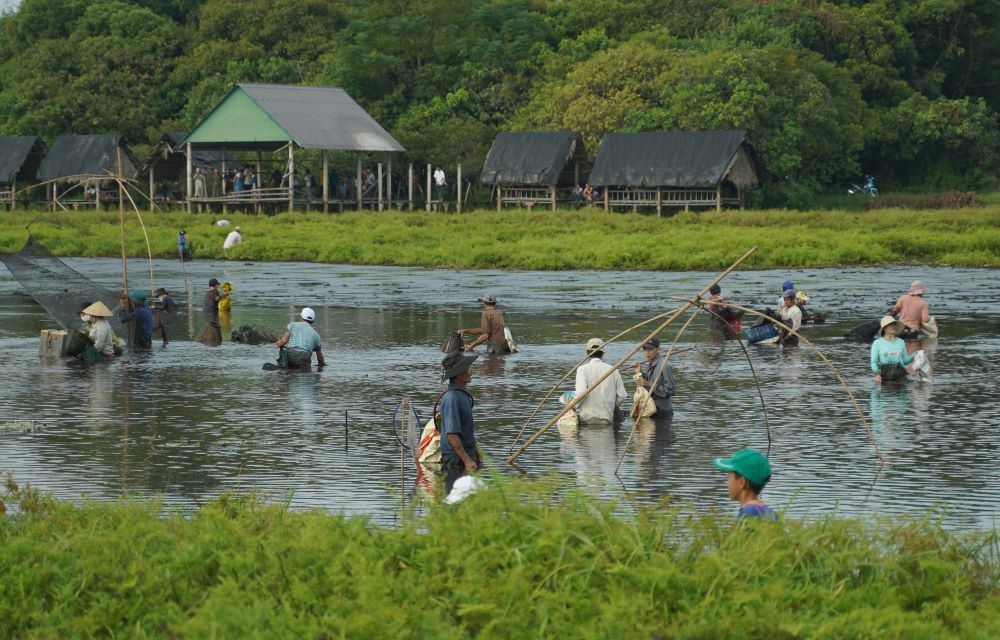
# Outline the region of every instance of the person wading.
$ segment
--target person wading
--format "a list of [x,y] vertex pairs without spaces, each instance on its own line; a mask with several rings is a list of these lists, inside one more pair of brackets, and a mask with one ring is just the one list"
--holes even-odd
[[222,335],[219,314],[219,303],[227,294],[219,289],[219,281],[215,278],[211,278],[208,284],[208,288],[204,295],[203,302],[203,311],[207,327],[204,333],[199,337],[199,341],[209,345],[217,345],[221,344]]
[[[578,404],[576,408],[579,414],[579,419],[581,423],[602,421],[610,424],[614,421],[616,409],[627,400],[627,393],[619,371],[615,371],[605,379]],[[598,338],[592,338],[587,342],[586,352],[589,359],[576,370],[575,395],[580,397],[613,367],[602,360],[604,353],[604,342]]]
[[325,366],[325,360],[322,350],[321,340],[319,335],[312,326],[315,319],[315,312],[312,308],[306,307],[301,310],[301,322],[293,322],[288,325],[285,335],[275,342],[276,346],[286,354],[284,359],[279,352],[279,364],[290,369],[300,368],[305,369],[310,368],[312,355],[315,351],[317,358],[317,363],[319,367]]
[[442,361],[442,382],[449,381],[448,388],[440,400],[441,463],[445,476],[445,494],[450,493],[455,480],[463,475],[471,473],[482,468],[482,461],[477,448],[473,425],[473,415],[474,399],[466,388],[472,379],[471,365],[478,358],[478,354],[469,354],[459,351],[455,351],[446,355]]
[[641,378],[636,382],[649,391],[651,397],[656,407],[656,411],[652,416],[658,421],[671,420],[673,416],[672,398],[675,394],[675,383],[670,366],[665,362],[660,351],[660,341],[658,337],[654,336],[642,346],[643,353],[646,363],[633,363],[633,369],[641,374]]
[[484,342],[488,342],[487,353],[496,354],[507,354],[511,353],[505,334],[503,317],[502,313],[498,308],[495,294],[487,294],[482,299],[484,309],[481,318],[481,324],[479,328],[462,329],[458,330],[459,335],[480,335],[473,343],[465,347],[465,351],[470,352]]
[[159,331],[162,338],[162,345],[165,347],[168,343],[167,329],[177,315],[177,307],[175,301],[164,288],[159,288],[155,293],[157,301],[153,303],[154,311],[154,327],[152,333],[154,336]]

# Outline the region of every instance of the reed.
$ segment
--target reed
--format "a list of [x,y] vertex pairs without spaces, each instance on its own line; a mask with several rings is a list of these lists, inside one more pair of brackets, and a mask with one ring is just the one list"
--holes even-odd
[[767,638],[994,638],[1000,626],[1000,576],[997,532],[951,533],[932,518],[855,520],[827,516],[802,522],[787,514],[780,522],[737,522],[730,513],[699,516],[673,505],[620,505],[598,501],[549,481],[523,482],[492,477],[490,489],[455,506],[429,505],[427,514],[395,528],[379,527],[366,520],[317,511],[297,512],[258,497],[225,494],[192,514],[161,514],[162,505],[128,500],[77,505],[57,501],[9,481],[5,495],[9,515],[0,518],[0,637],[117,637],[578,638],[634,637]]
[[[548,212],[505,210],[455,214],[416,212],[284,213],[272,216],[229,214],[224,217],[243,228],[244,243],[224,254],[222,244],[228,229],[211,225],[218,216],[172,212],[143,216],[155,257],[176,258],[176,231],[187,228],[198,257],[264,261],[287,260],[352,264],[535,270],[597,269],[612,270],[719,270],[747,245],[761,247],[746,266],[753,268],[800,267],[902,263],[995,267],[1000,265],[1000,204],[977,209],[921,211],[887,210],[864,212],[830,211],[738,211],[683,213],[660,219],[654,216],[589,210]],[[0,251],[18,250],[27,236],[24,226],[37,217],[30,231],[57,255],[111,257],[119,254],[117,218],[112,212],[3,213],[7,223],[0,228]],[[131,257],[145,256],[144,240],[138,223],[127,228],[126,249]]]

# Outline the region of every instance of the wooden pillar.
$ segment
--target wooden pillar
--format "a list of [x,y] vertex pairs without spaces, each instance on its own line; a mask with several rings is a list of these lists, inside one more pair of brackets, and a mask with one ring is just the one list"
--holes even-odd
[[[222,145],[222,165],[221,163],[222,170],[220,192],[223,197],[226,196],[227,167],[226,160],[226,149],[225,145]],[[223,199],[223,204],[222,209],[223,213],[228,213],[228,205],[225,199]]]
[[54,212],[56,205],[56,199],[57,193],[56,182],[52,182],[50,185],[51,189],[50,188],[51,197],[49,205],[49,210]]
[[322,185],[323,213],[329,213],[329,171],[327,151],[323,149],[322,154],[322,172],[323,170]]
[[288,151],[288,178],[289,198],[288,211],[290,212],[294,211],[295,168],[294,161],[294,142],[289,140]]
[[185,145],[186,149],[186,192],[185,196],[188,215],[192,212],[191,196],[192,192],[192,147],[190,142]]
[[661,218],[662,212],[662,188],[657,186],[656,199],[656,204],[657,216]]
[[557,201],[556,185],[551,185],[550,188],[551,210],[556,212]]
[[377,210],[382,213],[383,210],[383,180],[382,163],[378,161],[377,166]]
[[721,182],[717,185],[716,192],[716,210],[721,212]]
[[609,211],[609,186],[605,185],[603,194],[604,198],[604,207],[605,211]]
[[358,157],[357,162],[356,188],[357,204],[358,211],[362,210],[363,204],[362,179],[362,161],[360,157]]
[[387,208],[391,210],[392,206],[392,196],[393,192],[392,177],[392,166],[391,155],[387,161],[387,174],[386,172],[387,179]]
[[458,214],[462,212],[462,164],[458,162],[456,176],[456,210]]
[[578,186],[580,181],[579,162],[575,160],[574,165],[574,186]]
[[426,194],[426,211],[431,211],[431,200],[432,194],[431,187],[432,173],[432,169],[430,164],[427,165]]
[[90,183],[96,184],[95,191],[95,204],[96,210],[101,210],[101,201],[100,194],[101,196],[100,182],[98,181],[91,180]]
[[149,172],[149,211],[153,213],[155,204],[154,202],[155,192],[155,163],[150,165]]
[[742,187],[738,187],[739,206],[741,211],[745,208],[744,192]]
[[261,188],[262,174],[262,152],[258,150],[256,153],[256,171],[255,176],[256,186],[254,187],[255,211],[258,215],[261,213],[261,206],[259,189]]
[[413,163],[410,161],[408,169],[408,207],[409,211],[413,211],[414,206],[413,197]]
[[496,207],[497,211],[501,211],[502,199],[502,187],[499,185],[497,185],[496,190]]
[[13,212],[16,208],[16,199],[17,187],[16,176],[12,180],[10,188],[11,192],[10,197],[9,211]]

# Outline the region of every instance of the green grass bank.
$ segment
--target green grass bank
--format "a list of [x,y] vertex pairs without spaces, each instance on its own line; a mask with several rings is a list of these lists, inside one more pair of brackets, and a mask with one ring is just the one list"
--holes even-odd
[[824,517],[809,523],[795,521],[738,523],[730,514],[691,518],[666,505],[640,507],[629,518],[615,515],[613,506],[573,493],[556,501],[552,486],[495,480],[489,489],[456,506],[432,505],[428,514],[391,530],[354,518],[319,512],[297,512],[250,497],[223,496],[187,517],[160,515],[160,505],[132,502],[71,504],[55,501],[9,483],[5,497],[9,512],[0,522],[0,637],[439,638],[996,638],[1000,632],[1000,580],[997,533],[953,534],[928,521],[887,520],[870,523]]
[[[546,212],[480,210],[461,214],[414,212],[287,213],[270,216],[227,214],[225,218],[242,227],[244,242],[224,257],[255,261],[304,261],[350,264],[534,270],[592,269],[623,270],[711,270],[723,268],[753,245],[760,247],[747,266],[760,268],[915,263],[940,265],[996,267],[1000,264],[1000,204],[974,209],[922,211],[884,210],[865,212],[829,211],[756,211],[692,212],[663,217],[593,210]],[[33,221],[30,232],[59,256],[120,256],[119,214],[110,212],[1,213],[0,251],[18,250],[28,235],[23,226]],[[222,214],[142,213],[154,257],[176,257],[176,231],[185,228],[199,258],[223,258],[222,242],[230,229],[212,225]],[[146,257],[146,243],[136,214],[126,218],[126,247],[130,257]]]

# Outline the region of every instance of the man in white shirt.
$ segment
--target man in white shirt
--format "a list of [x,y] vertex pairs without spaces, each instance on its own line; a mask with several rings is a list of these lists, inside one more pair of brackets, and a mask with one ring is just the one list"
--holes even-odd
[[[796,303],[796,293],[792,288],[784,291],[783,301],[785,306],[780,310],[780,317],[782,322],[796,332],[800,330],[802,322],[802,314],[801,310]],[[783,329],[779,342],[784,345],[793,346],[798,344],[798,337]]]
[[443,202],[444,198],[444,192],[446,184],[446,178],[445,173],[441,167],[437,166],[433,172],[433,176],[436,187],[437,199]]
[[[576,406],[580,422],[602,421],[613,422],[615,409],[627,399],[627,393],[620,373],[616,370],[594,389]],[[575,396],[579,397],[613,367],[602,360],[604,344],[600,338],[592,338],[587,343],[587,353],[589,360],[578,368],[576,373]]]
[[242,239],[240,234],[241,228],[237,226],[230,232],[224,242],[223,250],[227,250],[240,243]]

